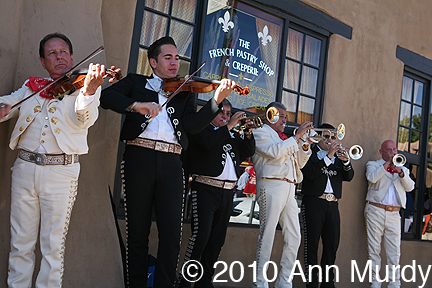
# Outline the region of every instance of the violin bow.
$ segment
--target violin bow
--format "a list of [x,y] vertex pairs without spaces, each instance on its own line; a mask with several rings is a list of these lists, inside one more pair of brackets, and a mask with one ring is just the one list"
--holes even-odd
[[[166,102],[161,105],[161,109],[162,108],[176,95],[181,91],[181,89],[192,77],[193,76],[206,64],[206,61],[204,61],[198,69],[186,78],[184,82],[170,95]],[[145,122],[141,124],[141,128],[142,127],[144,131],[144,129],[148,124],[154,117],[151,117],[150,113],[145,115],[146,119]]]
[[182,87],[198,72],[206,63],[206,61],[204,61],[198,69],[186,78],[184,82],[171,94],[167,100],[161,107],[163,107],[176,95],[180,92]]
[[90,59],[94,57],[100,53],[105,49],[103,46],[101,46],[93,52],[88,56],[68,70],[65,74],[55,80],[41,89],[37,91],[34,92],[25,98],[13,105],[12,105],[10,110],[5,116],[5,117],[16,110],[17,109],[26,101],[35,95],[41,92],[46,90],[54,85],[66,76],[70,77],[73,71],[74,70],[79,66]]

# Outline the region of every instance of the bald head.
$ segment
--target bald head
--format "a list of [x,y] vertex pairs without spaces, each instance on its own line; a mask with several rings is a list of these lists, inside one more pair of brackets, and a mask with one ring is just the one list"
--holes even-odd
[[380,153],[381,153],[383,159],[387,162],[391,161],[393,157],[393,156],[397,154],[397,150],[395,142],[391,140],[385,140],[381,145]]

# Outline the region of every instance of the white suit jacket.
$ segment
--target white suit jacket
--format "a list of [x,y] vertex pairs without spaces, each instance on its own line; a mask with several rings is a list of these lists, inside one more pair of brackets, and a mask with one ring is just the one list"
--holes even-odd
[[393,176],[395,181],[392,180],[392,175],[384,169],[383,163],[387,162],[383,159],[375,161],[369,161],[366,165],[366,177],[368,181],[368,190],[366,200],[373,202],[381,202],[384,198],[389,189],[389,188],[393,181],[398,199],[404,209],[406,205],[406,192],[412,191],[414,189],[415,185],[414,181],[410,178],[410,172],[408,168],[402,166],[402,170],[404,173],[404,177],[400,178],[396,172]]
[[[65,154],[84,154],[88,152],[87,138],[88,128],[94,124],[98,116],[98,110],[101,88],[99,87],[94,96],[84,96],[79,90],[66,97],[61,100],[55,99],[49,100],[48,104],[44,109],[50,109],[48,114],[50,118],[48,122],[59,147]],[[16,148],[19,140],[22,135],[33,122],[36,117],[41,114],[40,110],[45,99],[41,97],[37,94],[22,104],[19,110],[0,120],[2,122],[14,117],[19,112],[18,119],[12,133],[9,146],[13,150]],[[9,95],[0,97],[0,102],[13,105],[34,92],[29,87],[25,86],[27,80],[21,88]],[[89,97],[92,97],[93,101],[89,104]],[[34,141],[38,141],[39,137],[35,137]]]
[[298,144],[294,137],[291,137],[285,140],[280,139],[280,138],[276,131],[266,124],[261,128],[256,128],[253,132],[256,143],[255,153],[252,158],[257,180],[261,179],[262,177],[273,178],[286,178],[299,184],[303,179],[303,175],[300,169],[306,164],[311,154],[311,150],[303,151],[303,149],[299,149],[303,143]]

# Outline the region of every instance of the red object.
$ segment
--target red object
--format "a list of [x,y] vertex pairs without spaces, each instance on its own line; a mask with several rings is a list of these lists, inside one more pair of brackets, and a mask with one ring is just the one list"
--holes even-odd
[[[36,92],[40,90],[53,81],[38,77],[29,77],[29,81],[26,84],[26,86],[32,89],[32,91]],[[50,86],[50,88],[46,90],[41,92],[39,95],[44,98],[53,99],[52,92],[51,93],[52,89]]]
[[248,172],[250,176],[248,181],[247,182],[243,191],[244,194],[255,194],[256,196],[256,175],[253,167],[251,167],[251,168]]
[[388,172],[393,173],[398,173],[396,169],[394,169],[390,164],[387,169]]
[[289,138],[283,133],[279,132],[278,132],[277,132],[279,137],[281,138],[279,139],[285,140]]

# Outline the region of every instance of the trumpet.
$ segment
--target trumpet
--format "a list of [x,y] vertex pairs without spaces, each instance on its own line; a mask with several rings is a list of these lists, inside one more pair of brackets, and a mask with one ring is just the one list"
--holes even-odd
[[[275,124],[279,119],[279,111],[274,107],[270,107],[266,113],[264,114],[249,116],[242,119],[242,123],[239,127],[235,128],[240,131],[243,131],[244,129],[253,128],[262,128],[264,124],[263,121],[266,120],[271,124]],[[250,120],[253,124],[246,124],[246,120]]]
[[392,161],[393,165],[397,167],[401,167],[405,165],[406,161],[406,157],[402,154],[396,154],[395,156],[394,154]]
[[[344,139],[345,133],[345,126],[342,122],[341,124],[339,124],[337,128],[333,129],[321,128],[314,128],[307,132],[302,139],[302,140],[306,142],[306,139],[310,139],[311,141],[316,143],[322,140],[328,139],[323,135],[323,132],[327,132],[331,135],[333,133],[335,133],[337,138],[340,140]],[[295,132],[298,127],[294,126],[285,126],[288,127],[295,127],[294,133],[295,135]],[[321,133],[316,133],[319,132]]]
[[359,145],[355,144],[357,145],[354,145],[349,148],[347,148],[341,145],[339,147],[336,151],[337,158],[338,157],[343,157],[349,159],[356,160],[360,159],[363,155],[363,148]]

